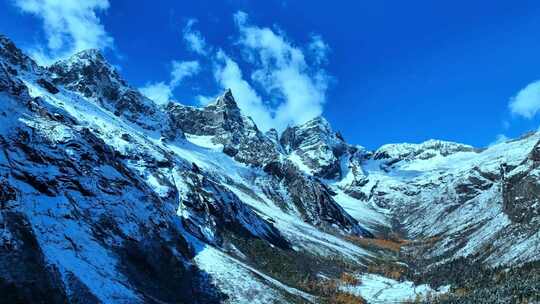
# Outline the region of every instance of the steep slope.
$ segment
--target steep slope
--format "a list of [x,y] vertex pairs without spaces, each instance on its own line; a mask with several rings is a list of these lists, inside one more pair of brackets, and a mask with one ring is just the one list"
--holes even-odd
[[[126,84],[97,51],[85,51],[45,69],[37,65],[3,36],[0,41],[0,90],[3,122],[0,133],[3,151],[0,161],[2,238],[1,248],[7,253],[0,261],[1,265],[24,264],[29,268],[4,268],[0,274],[2,293],[9,294],[13,301],[32,302],[58,294],[56,302],[121,303],[202,302],[311,302],[317,298],[299,290],[301,278],[316,278],[320,272],[337,277],[341,269],[333,264],[336,257],[358,266],[372,254],[343,239],[343,235],[370,235],[335,202],[325,185],[312,177],[302,174],[284,158],[276,145],[260,132],[252,121],[241,114],[229,91],[214,104],[202,109],[191,109],[188,116],[180,114],[180,105],[161,108]],[[262,167],[275,162],[288,168],[286,175],[299,179],[301,183],[267,173]],[[270,258],[281,256],[288,259],[295,276],[275,272],[277,264],[269,265]],[[28,284],[39,278],[42,285],[31,291]],[[195,127],[189,129],[189,120],[203,120]],[[267,157],[261,157],[261,144],[266,145]],[[209,147],[200,136],[212,137]],[[269,255],[268,259],[258,259],[261,254]]]
[[340,158],[346,153],[349,147],[338,133],[333,132],[328,122],[323,117],[317,117],[299,126],[289,127],[284,131],[280,138],[280,142],[286,152],[290,155],[291,159],[295,160],[310,173],[318,177],[329,179],[341,178]]
[[[250,118],[242,115],[230,90],[213,103],[203,108],[197,108],[186,106],[176,103],[170,103],[166,108],[175,127],[184,131],[189,141],[210,148],[216,148],[232,158],[237,162],[253,168],[259,168],[263,171],[253,174],[254,181],[270,199],[275,204],[279,205],[283,211],[296,214],[308,223],[327,229],[333,230],[338,227],[337,232],[343,231],[364,236],[373,236],[367,230],[358,225],[357,221],[346,213],[335,201],[330,191],[325,185],[311,175],[304,172],[284,155],[280,146],[274,141],[261,132]],[[246,185],[252,189],[255,185]]]
[[535,187],[531,177],[535,175],[534,149],[540,138],[536,133],[518,140],[499,144],[480,151],[458,144],[431,141],[417,146],[386,146],[374,153],[374,160],[368,162],[367,177],[369,181],[364,188],[371,195],[370,200],[379,205],[389,207],[395,214],[399,214],[403,229],[411,238],[423,238],[436,237],[431,248],[424,253],[431,259],[446,259],[476,255],[481,260],[492,265],[525,263],[537,259],[538,233],[538,212],[535,205]]
[[[0,293],[7,296],[5,302],[104,303],[285,303],[334,302],[345,299],[358,302],[360,295],[377,304],[445,293],[451,303],[473,303],[493,289],[503,290],[500,304],[514,300],[515,289],[490,277],[519,278],[520,299],[526,299],[537,290],[533,283],[540,243],[539,191],[540,137],[537,133],[481,150],[458,143],[431,140],[420,144],[390,144],[372,152],[348,143],[322,116],[286,129],[281,135],[274,130],[263,133],[239,108],[230,90],[205,107],[197,108],[171,102],[162,108],[130,86],[97,50],[84,51],[46,68],[40,67],[6,38],[0,35],[0,145]],[[455,290],[469,283],[478,288],[459,297]]]

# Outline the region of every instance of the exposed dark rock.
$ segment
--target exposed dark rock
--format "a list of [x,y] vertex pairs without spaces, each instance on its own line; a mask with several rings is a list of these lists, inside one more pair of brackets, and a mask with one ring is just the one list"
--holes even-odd
[[57,94],[59,91],[53,84],[46,80],[42,78],[41,78],[37,80],[37,83],[44,88],[50,93],[53,94]]
[[529,154],[529,159],[535,162],[540,162],[540,140],[534,147],[530,153]]
[[[129,240],[125,241],[122,247],[116,249],[121,258],[121,270],[142,295],[146,303],[221,303],[226,296],[218,292],[208,293],[213,288],[202,273],[194,266],[187,265],[183,259],[191,254],[187,244],[179,239],[168,241],[149,236],[138,242]],[[179,256],[178,252],[184,253]]]
[[305,165],[312,169],[315,176],[330,179],[342,177],[340,162],[340,157],[344,155],[350,148],[331,128],[328,122],[323,117],[317,117],[299,126],[289,127],[283,132],[280,138],[280,142],[285,151],[290,154],[295,153],[298,155]]
[[3,63],[0,59],[0,92],[6,91],[9,94],[16,96],[23,96],[25,99],[30,97],[28,95],[27,89],[24,85],[19,79],[13,78],[12,73],[9,72],[9,66],[3,64]]
[[[37,70],[37,64],[29,57],[22,52],[11,40],[4,36],[0,34],[0,58],[6,60],[6,62],[14,67],[20,68],[24,70],[30,71]],[[10,74],[17,75],[16,69],[10,68]]]
[[27,172],[21,172],[13,171],[12,174],[15,179],[22,181],[26,183],[31,186],[39,192],[51,197],[57,195],[57,181],[48,179],[42,176],[37,176]]
[[33,232],[30,224],[22,214],[13,212],[0,211],[0,226],[3,232],[0,236],[0,303],[21,303],[70,303],[61,283],[60,275],[57,270],[46,263],[42,252]]
[[540,184],[537,179],[536,175],[528,175],[521,178],[510,178],[505,181],[503,188],[503,211],[508,214],[513,221],[523,223],[528,223],[534,218],[540,216]]
[[371,233],[363,228],[336,203],[329,188],[314,179],[303,174],[293,165],[289,162],[273,162],[268,164],[264,167],[264,171],[277,178],[279,183],[283,183],[288,190],[292,202],[300,213],[304,221],[318,226],[329,227],[335,225],[353,234],[368,237],[374,237]]
[[203,108],[196,108],[173,103],[169,103],[167,110],[173,125],[187,133],[195,135],[212,136],[212,143],[224,145],[223,152],[240,162],[250,165],[257,166],[262,166],[268,162],[278,157],[278,153],[276,145],[258,129],[254,122],[248,117],[242,115],[230,90],[214,102]]
[[9,184],[8,180],[4,178],[0,178],[0,209],[4,209],[7,204],[7,202],[16,200],[17,198],[17,194],[15,188],[14,188]]
[[[190,172],[185,172],[191,182],[188,186],[190,190],[184,198],[181,206],[189,213],[189,217],[185,221],[186,227],[195,235],[201,239],[211,243],[221,245],[223,241],[223,231],[226,230],[247,238],[259,238],[267,241],[274,245],[283,248],[289,248],[290,246],[288,242],[273,225],[260,217],[252,210],[241,202],[236,195],[225,188],[218,183],[201,174],[197,173],[201,169]],[[212,231],[212,235],[208,235],[208,230]]]
[[71,272],[66,273],[66,286],[69,291],[69,303],[86,304],[98,304],[102,303],[88,288],[80,279]]

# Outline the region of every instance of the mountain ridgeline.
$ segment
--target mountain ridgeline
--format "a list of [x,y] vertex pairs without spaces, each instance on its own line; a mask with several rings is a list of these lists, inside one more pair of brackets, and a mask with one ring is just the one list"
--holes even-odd
[[129,85],[98,50],[86,50],[45,68],[37,64],[5,36],[0,36],[0,271],[0,303],[402,303],[408,301],[447,303],[515,303],[538,300],[540,247],[540,134],[534,133],[483,149],[434,139],[420,144],[389,144],[373,152],[349,143],[321,116],[279,133],[273,129],[263,133],[252,119],[243,114],[230,90],[205,107],[194,107],[175,102],[160,106]]

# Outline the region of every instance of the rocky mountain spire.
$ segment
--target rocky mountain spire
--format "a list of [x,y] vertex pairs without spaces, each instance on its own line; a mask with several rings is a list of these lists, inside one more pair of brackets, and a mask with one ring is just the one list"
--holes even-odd
[[214,102],[202,108],[197,108],[183,105],[176,103],[171,103],[167,106],[167,110],[174,125],[189,134],[201,136],[212,136],[212,142],[216,144],[223,145],[223,152],[241,162],[252,165],[260,166],[277,157],[278,151],[277,145],[262,133],[250,117],[243,115],[234,98],[232,91],[229,89]]
[[234,97],[231,89],[227,89],[221,96],[217,98],[216,102],[213,104],[218,107],[224,107],[234,111],[239,110],[238,106]]

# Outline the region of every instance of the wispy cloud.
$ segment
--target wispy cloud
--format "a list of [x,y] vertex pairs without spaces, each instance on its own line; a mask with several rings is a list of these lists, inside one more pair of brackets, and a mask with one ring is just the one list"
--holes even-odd
[[173,95],[172,90],[169,84],[162,82],[158,82],[156,83],[148,83],[143,87],[138,89],[142,92],[141,93],[149,98],[158,104],[164,104],[168,103],[171,99]]
[[198,61],[173,61],[172,64],[171,78],[170,85],[174,87],[178,86],[184,78],[190,77],[200,72],[200,65]]
[[241,71],[239,65],[221,50],[219,50],[216,55],[216,61],[214,71],[214,75],[216,80],[223,90],[229,88],[231,89],[239,107],[246,115],[251,116],[254,121],[262,128],[265,129],[273,126],[273,120],[271,114],[271,110],[264,104],[262,99],[250,84],[244,79]]
[[[233,17],[240,34],[235,38],[233,49],[239,49],[243,60],[242,65],[223,50],[219,49],[210,55],[213,66],[215,80],[221,89],[231,89],[239,106],[245,115],[251,116],[260,128],[264,130],[275,128],[282,131],[287,125],[300,124],[321,114],[326,100],[326,92],[331,79],[322,67],[327,61],[328,46],[319,35],[312,35],[310,43],[303,48],[294,45],[286,36],[284,32],[265,27],[260,27],[249,23],[247,14],[243,12],[237,12]],[[185,33],[196,33],[198,40],[205,41],[201,34],[193,28],[194,22],[189,22]],[[208,102],[211,98],[198,95],[199,103],[203,104]],[[249,72],[247,76],[242,72],[241,65]]]
[[106,31],[100,20],[96,14],[99,11],[105,11],[109,8],[109,4],[108,0],[87,0],[83,1],[75,0],[15,0],[14,3],[22,12],[34,15],[43,20],[43,29],[46,35],[47,45],[38,45],[29,51],[36,60],[42,64],[49,64],[60,58],[68,56],[79,51],[91,48],[104,49],[113,47],[114,43],[113,39]]
[[498,134],[493,142],[492,142],[487,146],[490,147],[497,144],[503,143],[509,140],[509,139],[506,135],[502,134]]
[[174,90],[179,86],[184,79],[194,76],[200,72],[200,65],[198,61],[173,61],[171,64],[171,78],[168,83],[162,82],[164,81],[153,83],[147,83],[144,87],[140,88],[141,93],[142,93],[149,98],[159,104],[166,104],[172,99]]
[[323,64],[327,62],[327,55],[330,49],[329,45],[325,43],[320,35],[313,34],[311,37],[311,41],[309,45],[309,50],[316,64]]
[[512,113],[513,114],[521,116],[528,119],[532,119],[536,115],[540,109],[540,80],[531,83],[517,93],[517,95],[511,98],[509,103],[509,107]]
[[304,54],[305,50],[296,46],[281,33],[266,27],[259,27],[249,23],[247,14],[243,12],[238,12],[233,16],[240,33],[238,41],[250,62],[254,67],[251,77],[268,96],[278,96],[278,103],[273,112],[271,123],[260,122],[255,119],[263,128],[274,127],[280,129],[289,124],[300,124],[323,113],[323,106],[326,101],[326,93],[330,79],[325,70],[319,66],[325,61],[328,48],[320,36],[312,36],[312,41],[307,50],[315,53],[315,60],[309,65]]
[[216,99],[216,97],[207,96],[201,95],[197,95],[195,98],[195,99],[200,106],[205,106],[207,105]]
[[205,55],[208,53],[207,49],[207,45],[205,40],[202,35],[199,31],[194,29],[194,25],[197,23],[197,19],[189,19],[186,25],[183,30],[183,38],[188,48],[192,51],[200,55]]

